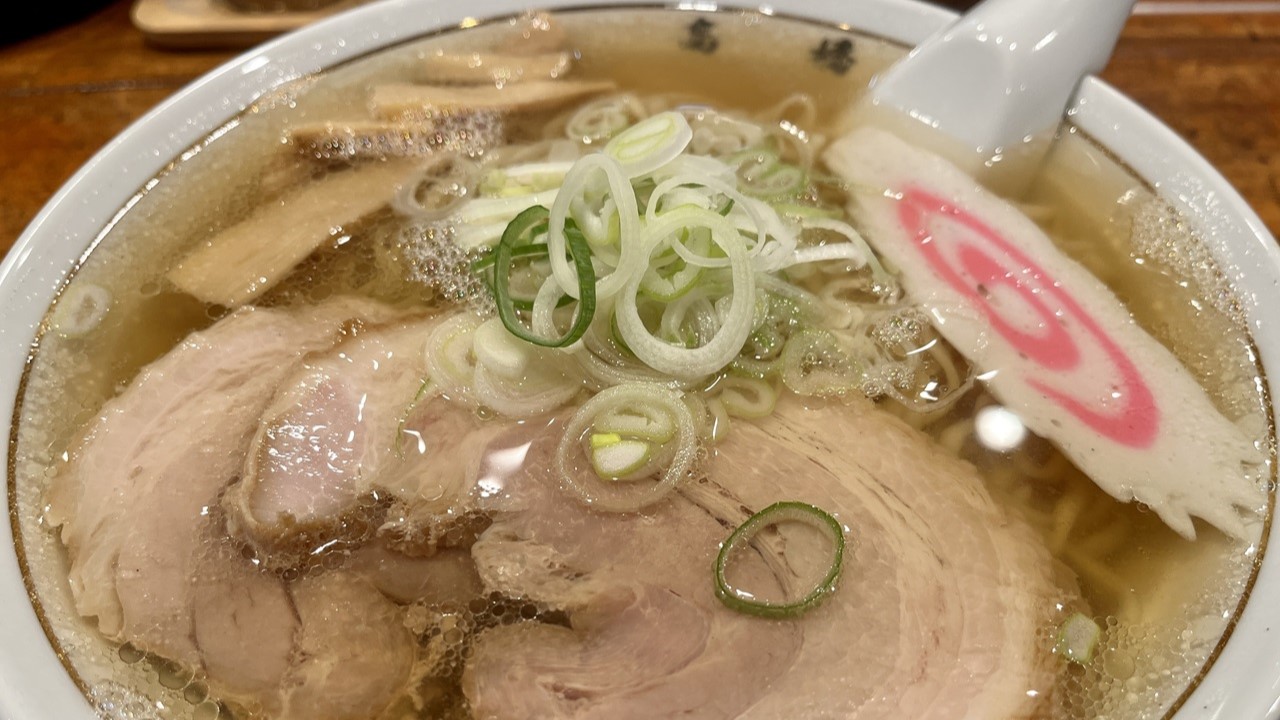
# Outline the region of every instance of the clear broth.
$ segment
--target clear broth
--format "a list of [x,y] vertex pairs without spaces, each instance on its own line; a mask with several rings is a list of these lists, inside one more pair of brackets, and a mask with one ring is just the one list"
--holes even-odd
[[[414,80],[413,61],[438,47],[457,48],[480,44],[507,24],[499,22],[403,45],[275,91],[210,139],[178,158],[101,237],[62,295],[91,284],[110,293],[110,310],[95,332],[75,339],[45,331],[28,369],[16,433],[12,502],[26,573],[44,622],[69,669],[102,713],[114,718],[227,716],[201,681],[162,661],[102,641],[90,624],[76,616],[66,581],[66,553],[42,519],[45,491],[73,434],[145,365],[164,354],[188,333],[208,326],[227,312],[168,289],[159,278],[186,249],[315,171],[315,164],[279,142],[284,130],[296,122],[347,117],[362,106],[369,78]],[[1256,571],[1262,540],[1239,544],[1208,530],[1194,544],[1179,537],[1141,506],[1117,503],[1044,442],[1032,441],[1010,454],[987,450],[973,430],[972,411],[994,401],[979,391],[961,404],[969,410],[927,420],[905,416],[982,471],[994,496],[1027,517],[1066,567],[1074,572],[1095,616],[1106,620],[1099,662],[1063,670],[1056,718],[1160,718],[1173,712],[1224,640]],[[1073,129],[1069,129],[1024,205],[1066,252],[1090,268],[1128,304],[1136,320],[1174,352],[1210,392],[1224,413],[1239,420],[1269,450],[1274,435],[1251,343],[1220,273],[1192,235],[1145,186]],[[636,94],[673,94],[724,109],[754,112],[773,106],[801,87],[816,100],[818,127],[837,134],[848,108],[876,73],[904,52],[888,42],[827,27],[747,12],[698,13],[646,10],[565,12],[559,16],[579,57],[574,78],[608,78]],[[394,303],[433,302],[431,293],[380,261],[377,224],[339,235],[262,301],[286,306],[354,290]],[[852,65],[829,51],[849,39]],[[543,116],[510,130],[535,135]],[[712,29],[694,29],[704,19]]]

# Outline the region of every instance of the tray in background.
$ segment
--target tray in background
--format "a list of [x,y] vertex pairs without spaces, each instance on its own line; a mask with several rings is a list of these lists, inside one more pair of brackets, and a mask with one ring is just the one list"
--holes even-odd
[[134,25],[155,45],[173,48],[239,48],[252,46],[272,37],[357,5],[368,0],[343,0],[322,9],[313,11],[251,13],[234,9],[217,0],[137,0],[132,7],[131,18]]

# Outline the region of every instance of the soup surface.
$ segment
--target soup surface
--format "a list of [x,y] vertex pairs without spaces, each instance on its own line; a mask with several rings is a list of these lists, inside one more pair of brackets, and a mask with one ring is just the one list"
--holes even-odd
[[[282,87],[175,161],[105,230],[48,315],[18,406],[12,510],[33,598],[70,671],[105,718],[492,718],[701,714],[707,717],[890,717],[912,707],[918,717],[1162,718],[1173,713],[1226,638],[1256,570],[1270,508],[1274,432],[1251,344],[1223,273],[1178,216],[1084,136],[1065,126],[1034,183],[1008,202],[1122,302],[1135,330],[1159,341],[1258,460],[1234,471],[1260,498],[1234,524],[1198,515],[1191,535],[1143,498],[1140,479],[1118,500],[1054,441],[1030,432],[992,379],[1015,369],[980,365],[880,247],[865,201],[897,189],[854,182],[828,162],[833,141],[851,132],[856,98],[903,49],[873,37],[751,12],[578,11],[505,20],[415,41]],[[641,257],[626,243],[660,235]]]

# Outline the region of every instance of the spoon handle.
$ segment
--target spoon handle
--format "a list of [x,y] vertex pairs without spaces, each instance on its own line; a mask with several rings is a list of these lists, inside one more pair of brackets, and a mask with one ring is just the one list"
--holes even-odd
[[1082,78],[1105,67],[1135,0],[986,0],[920,45],[874,81],[869,97],[871,105],[899,111],[924,124],[934,134],[946,136],[952,143],[987,157],[1030,143],[1056,129]]

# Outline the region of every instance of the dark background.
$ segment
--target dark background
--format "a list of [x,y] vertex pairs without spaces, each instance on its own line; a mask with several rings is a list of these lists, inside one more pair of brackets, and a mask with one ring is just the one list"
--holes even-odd
[[72,23],[109,4],[111,0],[54,0],[46,3],[31,4],[20,10],[10,9],[4,22],[0,22],[0,45],[4,45],[41,34],[50,30]]

